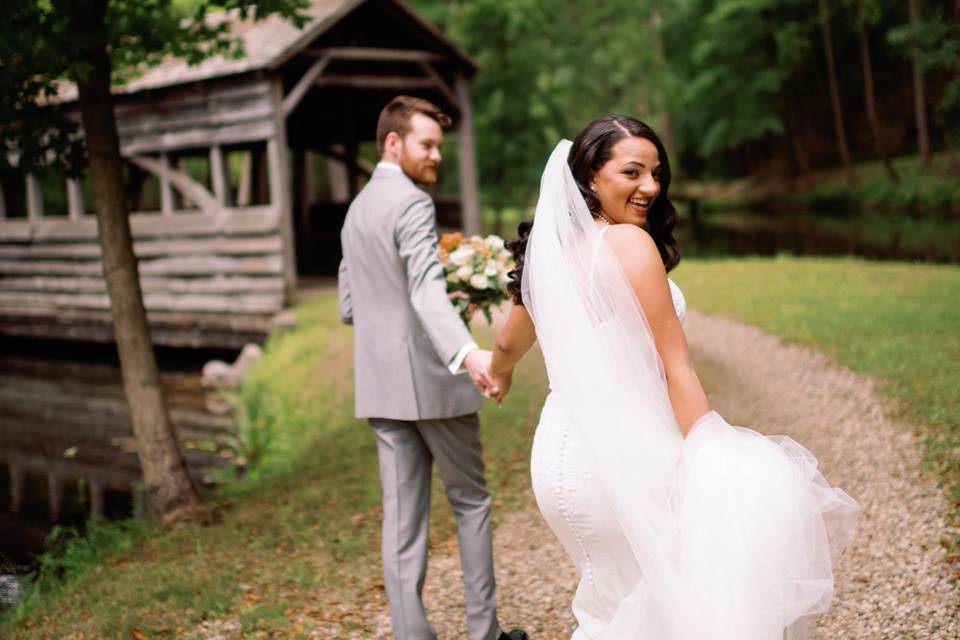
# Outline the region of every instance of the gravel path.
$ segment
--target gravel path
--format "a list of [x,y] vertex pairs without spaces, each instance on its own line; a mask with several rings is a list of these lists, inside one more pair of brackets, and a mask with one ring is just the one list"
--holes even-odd
[[[856,535],[837,569],[836,593],[832,610],[818,621],[819,639],[907,640],[960,638],[960,589],[954,569],[944,564],[938,540],[945,530],[946,503],[937,487],[919,472],[920,451],[908,427],[891,420],[893,406],[878,393],[873,382],[837,366],[811,349],[785,345],[776,338],[751,327],[689,311],[685,328],[698,371],[714,406],[729,422],[761,429],[768,434],[789,434],[817,455],[828,481],[843,488],[864,506]],[[501,620],[505,626],[522,625],[534,640],[568,639],[575,625],[569,607],[578,578],[531,501],[528,509],[505,515],[494,533]],[[454,540],[447,547],[433,550],[424,596],[440,639],[466,638],[461,577]],[[347,604],[366,630],[336,636],[347,638],[391,638],[383,591],[374,591],[368,602]]]

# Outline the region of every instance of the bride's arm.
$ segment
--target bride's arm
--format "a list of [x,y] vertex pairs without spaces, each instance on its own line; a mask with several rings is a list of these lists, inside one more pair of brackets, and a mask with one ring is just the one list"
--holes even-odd
[[536,339],[535,327],[529,314],[523,305],[514,304],[511,309],[505,322],[494,339],[491,372],[497,381],[499,392],[496,398],[498,405],[510,388],[513,367],[531,347]]
[[696,421],[710,410],[709,404],[692,364],[684,334],[674,308],[663,263],[654,241],[646,231],[633,225],[620,224],[612,226],[606,233],[605,238],[618,260],[642,308],[653,335],[658,353],[663,363],[671,402],[681,432],[685,437]]

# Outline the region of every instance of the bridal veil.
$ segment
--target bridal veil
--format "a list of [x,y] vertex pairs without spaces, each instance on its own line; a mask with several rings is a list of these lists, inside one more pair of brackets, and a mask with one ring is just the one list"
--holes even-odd
[[775,640],[804,637],[811,616],[827,610],[833,591],[832,566],[852,531],[857,504],[842,491],[829,486],[819,472],[814,456],[787,437],[768,438],[750,430],[729,425],[714,411],[701,418],[686,440],[681,436],[669,398],[663,367],[643,311],[613,253],[598,236],[599,231],[579,191],[567,163],[571,142],[564,140],[554,149],[543,174],[533,228],[528,242],[522,284],[523,302],[533,317],[553,392],[587,445],[589,458],[603,484],[607,501],[643,575],[608,626],[604,637],[613,640]]

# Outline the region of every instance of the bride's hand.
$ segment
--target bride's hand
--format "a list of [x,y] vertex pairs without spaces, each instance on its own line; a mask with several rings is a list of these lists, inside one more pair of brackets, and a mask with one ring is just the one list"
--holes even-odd
[[496,401],[498,408],[501,406],[503,400],[509,392],[511,387],[512,382],[513,368],[508,371],[500,374],[491,372],[492,377],[496,383],[497,391],[492,397]]

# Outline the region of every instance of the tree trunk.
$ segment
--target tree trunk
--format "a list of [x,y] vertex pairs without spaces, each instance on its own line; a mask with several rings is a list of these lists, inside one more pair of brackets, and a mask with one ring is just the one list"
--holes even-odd
[[806,184],[810,182],[811,178],[811,165],[808,156],[804,147],[800,123],[795,110],[790,108],[788,114],[789,127],[787,135],[791,142],[796,161],[800,172],[801,184]]
[[826,63],[833,115],[835,132],[837,139],[837,147],[846,171],[848,180],[851,184],[855,184],[856,180],[853,168],[843,122],[843,114],[835,63],[830,26],[830,15],[827,0],[819,0],[819,4],[821,31]]
[[859,31],[860,51],[863,69],[864,83],[864,92],[867,114],[874,142],[875,151],[883,163],[888,178],[896,183],[899,179],[885,147],[876,107],[872,66],[866,23],[862,15],[862,0],[860,0],[861,17],[859,21]]
[[127,208],[118,135],[110,86],[112,66],[107,50],[107,36],[104,24],[107,0],[74,0],[69,3],[73,33],[82,34],[76,56],[88,65],[76,78],[83,126],[88,150],[103,267],[111,309],[125,393],[130,413],[151,514],[164,519],[195,508],[199,502],[196,490],[189,476],[168,417],[142,296]]
[[[654,37],[653,44],[654,48],[653,69],[657,84],[662,87],[667,85],[667,62],[663,38],[663,34],[660,1],[652,3],[650,11],[650,30]],[[661,92],[658,105],[660,120],[659,136],[669,156],[674,156],[674,145],[673,124],[666,98],[667,92]],[[675,167],[671,167],[672,172],[680,169],[680,162],[675,162]]]
[[[912,74],[914,94],[914,100],[919,152],[921,159],[921,166],[925,168],[931,164],[931,154],[929,138],[929,130],[926,111],[926,99],[923,78],[923,71],[919,60],[915,56],[912,60]],[[916,25],[919,20],[919,14],[917,0],[908,0],[909,19],[912,25]]]

